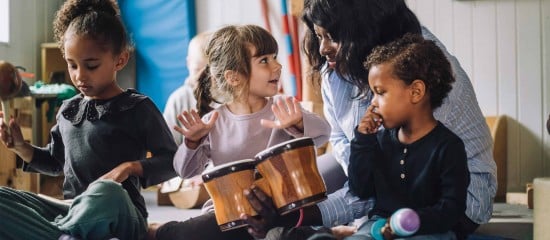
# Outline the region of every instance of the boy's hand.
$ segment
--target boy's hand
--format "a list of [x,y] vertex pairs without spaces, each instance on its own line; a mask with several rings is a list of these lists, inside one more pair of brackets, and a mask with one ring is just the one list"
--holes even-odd
[[252,207],[260,216],[252,217],[242,213],[241,218],[249,224],[248,231],[254,238],[259,239],[265,238],[267,233],[275,224],[279,216],[277,212],[276,208],[271,198],[266,194],[257,186],[252,186],[251,188],[244,191],[244,194],[250,203]]
[[375,107],[371,104],[367,109],[357,128],[357,129],[360,133],[367,134],[376,133],[382,122],[383,121],[381,115],[375,112]]
[[[196,148],[201,140],[203,138],[209,133],[218,117],[218,112],[214,111],[210,120],[206,123],[204,123],[199,115],[194,109],[189,112],[184,110],[179,116],[178,114],[178,119],[182,124],[184,128],[178,126],[174,126],[174,129],[180,133],[185,136],[185,143],[188,147],[192,148]],[[190,146],[193,142],[194,146]]]
[[293,97],[285,97],[284,100],[278,99],[272,106],[272,110],[277,120],[273,121],[264,119],[261,120],[261,125],[268,128],[272,128],[283,129],[291,127],[294,127],[303,132],[303,118],[301,108],[299,102]]
[[387,221],[385,225],[382,227],[381,232],[384,238],[385,239],[389,240],[393,240],[395,237],[393,230],[390,225],[391,216]]

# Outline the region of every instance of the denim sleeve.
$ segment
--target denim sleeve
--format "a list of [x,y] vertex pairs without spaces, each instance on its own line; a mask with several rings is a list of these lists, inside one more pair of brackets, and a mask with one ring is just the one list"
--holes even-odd
[[367,215],[369,211],[373,208],[375,202],[374,199],[361,199],[354,195],[349,190],[347,182],[343,188],[329,195],[327,200],[324,201],[317,204],[321,212],[323,224],[326,227],[331,227],[350,223],[357,219]]
[[[331,129],[329,140],[332,147],[332,153],[338,163],[341,165],[344,172],[347,176],[349,154],[349,150],[350,142],[346,135],[345,131],[340,124],[341,121],[345,121],[346,117],[344,116],[339,116],[336,112],[337,108],[345,109],[351,106],[341,106],[346,102],[342,100],[338,101],[334,98],[333,93],[330,88],[332,87],[327,79],[324,79],[322,85],[323,113],[325,118],[330,125]],[[336,83],[332,83],[336,85]]]

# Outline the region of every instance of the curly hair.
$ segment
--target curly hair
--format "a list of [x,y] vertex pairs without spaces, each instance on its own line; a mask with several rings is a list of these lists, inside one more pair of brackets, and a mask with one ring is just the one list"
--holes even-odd
[[359,96],[369,91],[368,82],[368,70],[362,67],[362,63],[375,47],[395,40],[407,33],[422,33],[419,21],[403,0],[305,0],[302,20],[308,28],[303,41],[303,48],[313,71],[320,72],[327,59],[319,53],[320,44],[314,29],[314,25],[320,26],[328,31],[335,42],[340,43],[340,48],[336,56],[336,65],[334,69],[339,76],[359,88]]
[[[273,53],[274,54],[278,53],[278,44],[272,35],[267,31],[261,27],[256,25],[228,25],[214,32],[210,37],[205,52],[208,62],[206,67],[201,74],[198,80],[198,85],[194,92],[196,99],[198,99],[197,108],[201,116],[212,110],[210,103],[214,102],[222,103],[234,99],[235,96],[240,96],[248,94],[248,83],[240,85],[238,89],[228,84],[224,76],[224,72],[228,70],[233,70],[249,79],[251,72],[251,58]],[[255,52],[250,52],[250,46],[255,47]]]
[[132,45],[120,16],[120,11],[116,0],[67,0],[56,13],[53,25],[54,31],[54,37],[58,44],[62,52],[66,34],[69,32],[81,36],[85,36],[95,40],[105,50],[110,50],[115,54],[119,54],[125,50],[132,51]]
[[430,104],[433,110],[440,107],[444,99],[452,89],[452,84],[455,80],[451,66],[445,55],[439,47],[433,41],[425,40],[421,35],[407,34],[404,37],[393,42],[375,48],[364,63],[364,68],[369,69],[373,66],[383,64],[391,64],[395,76],[409,85],[415,80],[420,79],[425,83],[427,91],[430,97]]

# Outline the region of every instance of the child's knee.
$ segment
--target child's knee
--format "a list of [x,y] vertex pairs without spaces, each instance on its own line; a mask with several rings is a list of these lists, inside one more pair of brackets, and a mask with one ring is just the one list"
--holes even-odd
[[91,183],[86,191],[86,195],[90,196],[96,203],[101,202],[101,206],[116,206],[120,204],[127,204],[129,198],[128,194],[121,184],[117,182],[110,180],[101,179]]

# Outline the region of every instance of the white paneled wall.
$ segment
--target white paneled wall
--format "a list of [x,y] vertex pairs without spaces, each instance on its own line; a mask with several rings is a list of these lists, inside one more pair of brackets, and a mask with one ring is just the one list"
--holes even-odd
[[445,0],[407,0],[408,4],[418,16],[423,24],[430,28],[446,45],[451,52],[456,55],[469,75],[475,88],[480,107],[485,115],[508,115],[508,191],[524,191],[526,183],[532,181],[535,177],[550,176],[550,141],[544,126],[550,110],[550,74],[550,0],[491,0],[469,1]]

